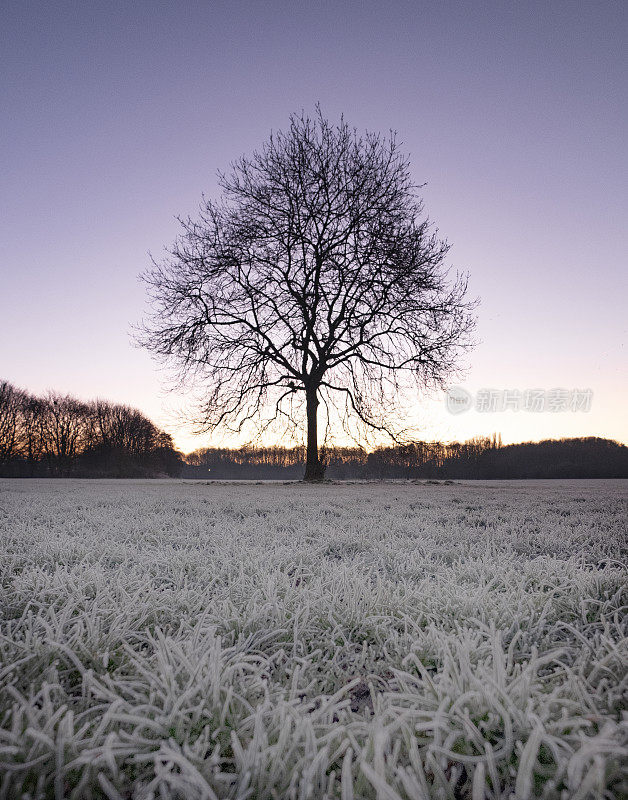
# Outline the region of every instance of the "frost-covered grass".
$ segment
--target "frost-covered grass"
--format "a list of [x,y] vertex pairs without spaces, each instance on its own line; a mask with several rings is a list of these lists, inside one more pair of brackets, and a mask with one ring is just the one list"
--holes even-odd
[[1,594],[0,649],[0,798],[186,798],[325,798],[393,800],[400,798],[620,798],[628,792],[626,771],[626,621],[627,488],[625,482],[550,482],[437,485],[217,485],[156,482],[0,481]]

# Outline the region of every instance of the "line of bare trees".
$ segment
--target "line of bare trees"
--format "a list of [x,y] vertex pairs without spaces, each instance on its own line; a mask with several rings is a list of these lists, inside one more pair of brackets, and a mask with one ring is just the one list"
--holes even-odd
[[[378,448],[370,452],[360,447],[327,447],[321,449],[321,457],[327,474],[331,479],[379,478],[437,477],[454,462],[469,464],[477,462],[484,453],[501,447],[501,437],[496,434],[491,437],[478,437],[463,443],[419,442]],[[287,448],[279,446],[257,447],[246,446],[239,448],[202,448],[185,456],[184,474],[193,477],[237,478],[299,478],[307,457],[306,446]]]
[[[503,446],[499,436],[479,437],[461,443],[423,442],[379,448],[371,452],[358,448],[328,448],[322,451],[327,476],[333,479],[494,479],[561,478],[628,478],[628,447],[615,441],[593,437],[551,440]],[[297,479],[301,477],[306,457],[305,447],[244,447],[239,449],[213,448],[200,449],[186,456],[182,474],[190,478],[241,479]]]
[[149,477],[159,475],[177,475],[180,469],[180,456],[175,450],[170,436],[158,428],[139,411],[131,407],[100,400],[84,402],[70,396],[51,392],[42,397],[34,396],[5,381],[0,381],[0,477]]

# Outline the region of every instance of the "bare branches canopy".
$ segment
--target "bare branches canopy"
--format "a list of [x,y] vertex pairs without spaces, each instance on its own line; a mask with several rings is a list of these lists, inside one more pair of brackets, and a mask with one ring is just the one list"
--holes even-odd
[[234,163],[228,173],[220,174],[222,196],[218,202],[204,200],[198,218],[181,220],[183,231],[166,258],[143,276],[150,289],[154,313],[143,329],[141,342],[180,370],[181,376],[197,378],[207,388],[201,416],[207,431],[222,427],[239,432],[252,419],[267,425],[280,419],[307,423],[307,479],[320,480],[325,472],[318,451],[319,405],[324,408],[327,425],[333,414],[347,426],[356,424],[400,439],[403,427],[397,401],[401,389],[409,383],[422,387],[441,384],[454,368],[460,349],[466,346],[473,322],[464,276],[450,279],[443,265],[450,246],[437,237],[424,215],[406,156],[400,152],[395,136],[360,135],[343,120],[334,126],[318,110],[312,119],[304,114],[292,116],[288,131],[272,134],[261,150]]

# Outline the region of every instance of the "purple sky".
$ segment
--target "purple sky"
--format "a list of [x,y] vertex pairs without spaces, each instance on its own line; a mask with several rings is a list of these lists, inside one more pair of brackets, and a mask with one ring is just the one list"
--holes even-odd
[[272,2],[36,2],[4,0],[0,32],[0,106],[2,117],[0,156],[0,376],[36,393],[52,388],[86,398],[100,396],[138,406],[173,432],[178,445],[187,451],[205,442],[168,423],[178,398],[165,395],[163,375],[147,354],[130,345],[129,329],[144,314],[144,290],[136,277],[177,233],[176,214],[195,213],[202,192],[215,194],[215,171],[259,145],[295,111],[312,110],[317,100],[331,119],[342,113],[358,129],[397,130],[424,190],[426,211],[452,245],[450,261],[471,274],[471,293],[480,297],[478,347],[468,359],[467,389],[591,388],[595,394],[590,413],[446,413],[439,398],[408,413],[424,421],[425,437],[462,438],[501,430],[505,441],[599,434],[628,442],[626,328],[628,292],[627,58],[628,6],[625,2]]

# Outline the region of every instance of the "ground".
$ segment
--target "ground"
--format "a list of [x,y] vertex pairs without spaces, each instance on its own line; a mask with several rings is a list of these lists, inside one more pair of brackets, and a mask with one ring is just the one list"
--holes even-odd
[[626,796],[627,693],[626,580],[628,481],[410,483],[309,485],[136,481],[0,481],[1,610],[0,625],[0,798],[156,798],[252,798],[372,798],[379,800],[434,798],[608,798]]

